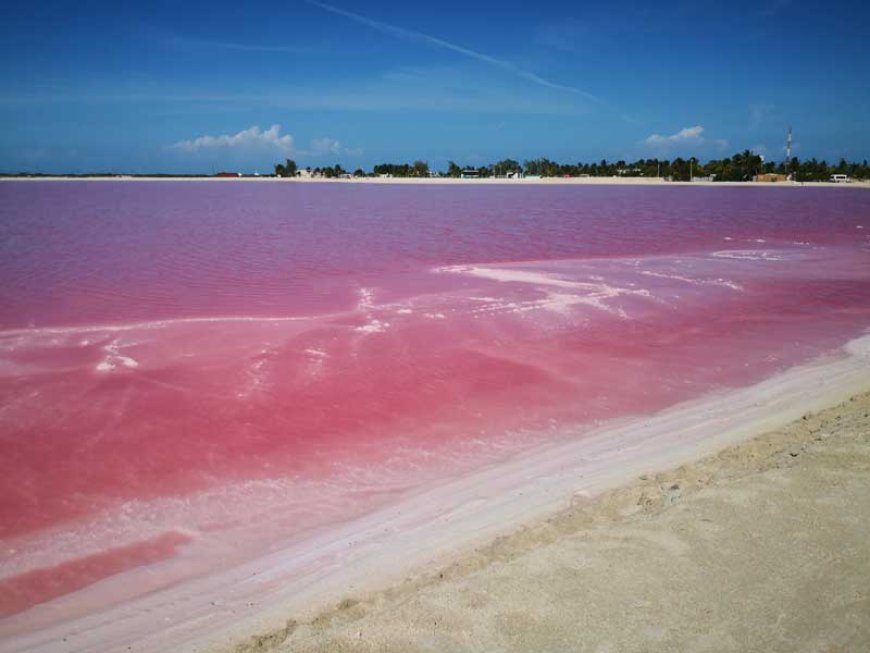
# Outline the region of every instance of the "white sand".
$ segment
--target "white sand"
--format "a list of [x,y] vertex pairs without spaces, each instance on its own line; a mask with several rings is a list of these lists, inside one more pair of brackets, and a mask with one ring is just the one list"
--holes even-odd
[[654,476],[645,476],[591,500],[578,500],[557,515],[516,531],[454,563],[380,593],[351,595],[313,619],[289,619],[281,629],[250,638],[236,653],[475,653],[486,651],[505,653],[671,653],[678,651],[721,653],[772,652],[839,653],[870,651],[870,392],[701,460]]
[[442,567],[497,537],[562,510],[577,498],[589,498],[628,482],[642,474],[650,474],[692,461],[870,389],[870,335],[852,341],[840,355],[800,366],[758,384],[679,405],[648,418],[605,425],[572,441],[544,447],[491,467],[415,491],[394,504],[362,518],[322,532],[291,547],[226,572],[145,596],[69,623],[58,623],[65,611],[131,583],[149,581],[147,568],[110,578],[46,606],[13,617],[0,624],[0,651],[184,651],[229,650],[253,633],[282,632],[288,617],[309,618],[346,596],[386,588],[434,566]]
[[558,177],[513,179],[499,178],[465,179],[444,177],[424,178],[390,178],[370,177],[343,179],[309,178],[243,177],[156,177],[140,176],[134,177],[121,175],[104,177],[73,177],[57,176],[35,177],[0,177],[0,181],[83,181],[96,182],[105,181],[146,182],[157,181],[243,183],[297,183],[401,185],[512,185],[517,186],[540,185],[578,185],[582,186],[597,185],[694,187],[701,186],[729,187],[788,188],[820,187],[833,188],[859,188],[870,189],[870,180],[856,180],[849,183],[814,182],[800,182],[758,183],[747,181],[721,182],[699,181],[687,182],[671,182],[662,178],[622,177]]

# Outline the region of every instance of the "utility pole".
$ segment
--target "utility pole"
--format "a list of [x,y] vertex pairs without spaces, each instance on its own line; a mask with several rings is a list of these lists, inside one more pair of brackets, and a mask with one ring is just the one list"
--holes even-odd
[[786,158],[785,169],[786,177],[789,173],[789,169],[791,162],[792,136],[792,129],[789,125],[787,133]]
[[693,183],[693,167],[694,157],[690,157],[690,177],[689,181]]

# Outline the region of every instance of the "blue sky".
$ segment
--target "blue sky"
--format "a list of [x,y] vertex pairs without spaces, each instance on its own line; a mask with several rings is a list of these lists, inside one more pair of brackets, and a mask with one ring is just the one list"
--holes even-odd
[[462,164],[481,164],[507,157],[521,159],[544,157],[566,162],[658,156],[716,158],[749,148],[776,160],[782,157],[787,125],[794,128],[795,154],[801,157],[870,159],[870,75],[866,74],[870,9],[865,3],[731,2],[607,3],[561,2],[368,2],[296,0],[280,3],[77,2],[7,2],[0,31],[0,171],[210,172],[222,169],[265,172],[284,157],[312,167],[340,162],[348,169],[421,158],[441,170],[450,158]]

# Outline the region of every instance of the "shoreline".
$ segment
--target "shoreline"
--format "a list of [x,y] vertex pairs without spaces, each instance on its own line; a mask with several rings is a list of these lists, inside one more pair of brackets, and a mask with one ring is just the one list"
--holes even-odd
[[395,504],[325,532],[294,546],[212,577],[204,578],[68,623],[50,621],[68,604],[83,601],[129,579],[110,579],[52,603],[50,611],[33,611],[6,620],[1,651],[122,651],[134,643],[137,651],[229,651],[258,633],[261,641],[280,641],[289,618],[298,621],[316,618],[336,605],[388,589],[456,563],[497,539],[552,517],[577,502],[589,502],[644,475],[657,474],[713,454],[870,389],[870,335],[851,340],[841,354],[787,370],[760,383],[691,401],[650,416],[603,425],[572,442],[550,445],[468,475],[421,488]]
[[847,183],[821,182],[795,182],[707,181],[668,181],[663,178],[617,177],[562,178],[558,177],[513,179],[499,178],[465,179],[445,177],[427,178],[355,178],[347,179],[255,177],[173,176],[89,176],[85,177],[56,175],[58,176],[28,177],[0,176],[0,182],[78,181],[89,182],[172,182],[281,183],[367,185],[453,185],[556,186],[574,185],[579,186],[642,186],[691,187],[741,187],[764,188],[857,188],[870,189],[870,180],[854,181]]
[[318,653],[335,650],[360,653],[378,651],[475,653],[480,650],[516,651],[676,651],[863,651],[870,643],[870,623],[866,618],[870,597],[865,581],[870,573],[870,480],[865,472],[870,464],[870,391],[694,462],[653,475],[647,474],[592,499],[578,498],[550,518],[528,524],[446,566],[434,567],[387,590],[370,594],[352,594],[311,620],[289,618],[283,628],[253,636],[233,649],[237,653]]

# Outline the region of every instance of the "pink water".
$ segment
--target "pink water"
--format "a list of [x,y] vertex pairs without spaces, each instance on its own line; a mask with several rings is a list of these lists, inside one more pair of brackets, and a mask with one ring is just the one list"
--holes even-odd
[[457,474],[560,438],[578,438],[593,422],[648,413],[722,388],[747,384],[835,349],[870,326],[870,193],[859,189],[476,186],[403,186],[181,182],[32,182],[0,184],[0,610],[9,616],[133,567],[150,564],[156,570],[146,592],[231,565],[377,507],[424,483]]

